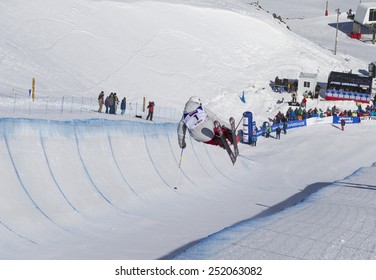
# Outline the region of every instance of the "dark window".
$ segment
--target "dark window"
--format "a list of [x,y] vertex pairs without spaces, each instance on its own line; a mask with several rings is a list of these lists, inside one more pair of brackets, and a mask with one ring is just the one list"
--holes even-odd
[[310,82],[305,81],[304,84],[305,89],[306,88],[310,88]]
[[376,21],[376,9],[370,9],[369,15],[369,19],[370,23],[372,21]]

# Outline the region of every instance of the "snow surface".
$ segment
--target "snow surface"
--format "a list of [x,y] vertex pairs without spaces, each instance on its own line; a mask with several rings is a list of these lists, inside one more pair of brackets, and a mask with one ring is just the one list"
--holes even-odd
[[[375,223],[374,173],[375,151],[372,147],[376,133],[374,121],[364,122],[359,125],[347,125],[344,132],[334,125],[325,124],[290,130],[281,140],[260,139],[256,147],[241,145],[237,163],[233,167],[224,150],[189,140],[179,170],[180,150],[177,144],[177,114],[157,113],[152,123],[135,117],[129,110],[126,116],[98,114],[95,99],[100,91],[115,92],[129,102],[141,104],[144,96],[159,106],[180,111],[190,95],[200,95],[205,105],[225,120],[232,115],[238,122],[244,111],[252,111],[258,124],[273,117],[280,110],[285,113],[290,95],[274,93],[269,84],[276,76],[296,79],[301,71],[318,73],[320,83],[325,83],[330,70],[366,73],[369,62],[374,60],[375,46],[351,38],[340,32],[337,55],[333,55],[336,16],[324,17],[325,4],[308,1],[259,1],[260,6],[243,1],[211,0],[142,1],[36,0],[13,0],[1,3],[0,76],[0,150],[1,156],[0,181],[0,259],[157,259],[162,258],[195,259],[375,259]],[[48,111],[46,101],[35,111],[35,103],[26,100],[32,77],[36,77],[36,100],[58,100],[71,98],[77,109],[85,99],[84,110]],[[354,102],[331,102],[309,100],[307,106],[325,109],[334,105],[343,109],[357,109]],[[344,10],[355,9],[356,1],[330,1]],[[272,12],[282,16],[284,23],[272,17]],[[244,105],[239,97],[244,90],[246,101]],[[345,16],[340,19],[349,24]]]

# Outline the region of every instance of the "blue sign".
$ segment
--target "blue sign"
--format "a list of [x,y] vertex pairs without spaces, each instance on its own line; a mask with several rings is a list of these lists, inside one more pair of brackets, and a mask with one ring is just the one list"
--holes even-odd
[[341,123],[341,120],[344,119],[346,124],[356,123],[360,123],[360,117],[344,117],[334,116],[333,118],[333,122],[334,124],[338,124]]

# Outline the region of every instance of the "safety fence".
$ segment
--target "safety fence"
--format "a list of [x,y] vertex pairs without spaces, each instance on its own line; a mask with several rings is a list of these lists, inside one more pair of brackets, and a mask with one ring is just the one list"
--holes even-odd
[[[39,96],[33,100],[27,96],[19,94],[13,94],[10,96],[0,96],[0,112],[8,114],[27,114],[31,115],[36,114],[89,114],[98,113],[99,106],[97,98],[92,98],[77,96],[65,96],[59,97],[43,96]],[[153,118],[160,118],[172,120],[179,120],[181,116],[181,112],[171,107],[160,106],[157,104],[155,105]],[[126,109],[124,115],[129,116],[144,118],[147,116],[147,109],[143,112],[143,104],[135,102],[126,102]],[[116,114],[121,116],[120,101],[116,108]],[[106,113],[106,107],[103,105],[102,113]]]
[[[324,117],[312,117],[307,119],[299,120],[295,120],[286,122],[286,130],[308,126],[323,124],[341,124],[341,120],[345,120],[345,124],[355,124],[370,120],[376,120],[376,112],[372,112],[368,115],[359,117],[336,116]],[[251,112],[244,112],[243,117],[243,128],[239,131],[242,143],[248,144],[252,144],[257,141],[257,137],[266,136],[267,127],[271,126],[270,127],[270,132],[275,132],[279,126],[282,130],[284,125],[282,122],[277,124],[270,124],[269,122],[265,121],[260,128],[257,127]]]

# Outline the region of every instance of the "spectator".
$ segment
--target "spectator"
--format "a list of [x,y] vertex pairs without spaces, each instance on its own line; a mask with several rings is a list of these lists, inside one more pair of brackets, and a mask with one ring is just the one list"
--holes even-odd
[[297,94],[294,90],[292,93],[292,102],[295,103],[297,102]]
[[257,136],[258,135],[254,134],[251,136],[251,146],[256,146],[257,142]]
[[298,116],[298,120],[302,120],[303,118],[303,110],[300,106],[296,111],[296,115]]
[[109,104],[110,96],[107,96],[105,100],[106,113],[108,114],[109,112]]
[[290,113],[290,121],[292,121],[296,120],[296,114],[294,110],[291,110]]
[[152,121],[154,109],[155,103],[152,101],[150,101],[147,107],[148,109],[148,114],[146,120],[149,120],[150,117],[150,121]]
[[276,139],[280,140],[281,129],[279,125],[276,130]]
[[286,136],[287,130],[287,121],[286,121],[284,122],[283,123],[283,131]]
[[115,107],[115,103],[114,94],[115,93],[111,92],[109,98],[109,112],[110,114],[114,114]]
[[98,97],[99,108],[98,111],[99,112],[101,113],[102,112],[102,108],[104,103],[104,91],[101,91],[101,92]]
[[269,138],[270,134],[272,130],[270,125],[268,124],[267,123],[266,129],[266,133],[265,138]]
[[114,96],[114,101],[113,114],[116,114],[118,103],[119,105],[119,100],[115,91]]
[[126,99],[125,96],[122,100],[121,105],[121,115],[124,115],[126,108]]
[[344,130],[345,123],[346,123],[344,118],[342,118],[341,121],[341,128],[343,132]]

